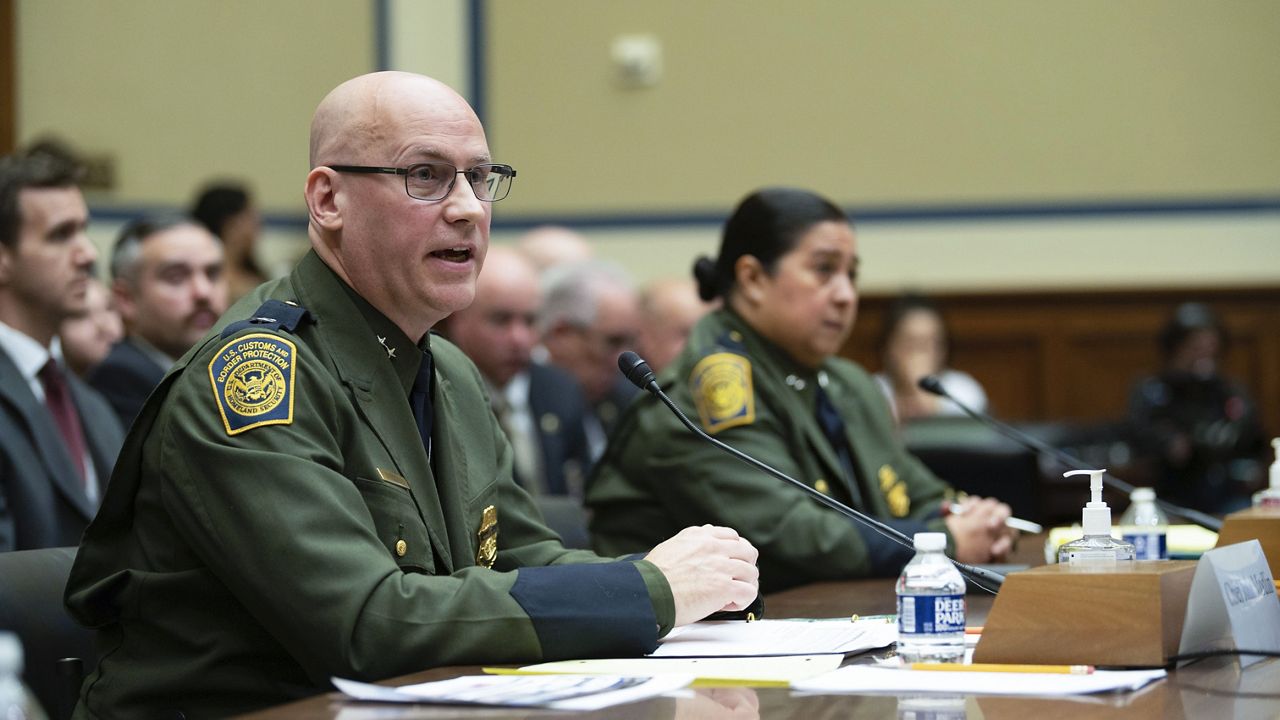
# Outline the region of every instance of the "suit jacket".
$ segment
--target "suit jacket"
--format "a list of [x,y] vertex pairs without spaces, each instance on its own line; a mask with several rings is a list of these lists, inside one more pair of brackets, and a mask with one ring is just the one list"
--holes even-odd
[[113,346],[107,357],[88,374],[86,381],[108,401],[118,417],[122,427],[128,428],[137,416],[146,399],[162,379],[167,369],[159,364],[136,344],[133,339],[127,337]]
[[[0,551],[77,545],[85,528],[97,510],[86,494],[75,466],[51,414],[35,395],[6,352],[0,351]],[[123,440],[123,434],[116,416],[102,397],[69,372],[68,380],[100,486],[105,487]]]
[[581,498],[585,474],[590,464],[589,450],[583,424],[586,406],[581,390],[572,376],[556,367],[534,363],[529,368],[530,383],[529,404],[538,437],[548,493]]

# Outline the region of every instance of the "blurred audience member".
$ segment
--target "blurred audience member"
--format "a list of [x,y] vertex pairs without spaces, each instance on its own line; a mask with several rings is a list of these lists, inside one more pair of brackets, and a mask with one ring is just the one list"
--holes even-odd
[[568,495],[581,499],[584,470],[589,461],[584,431],[585,401],[575,380],[561,369],[533,362],[530,354],[538,339],[535,326],[541,298],[537,269],[520,253],[512,248],[490,247],[477,280],[475,298],[469,307],[448,317],[442,329],[446,336],[463,350],[476,365],[489,388],[493,409],[512,446],[515,479],[533,495]]
[[935,375],[946,390],[969,407],[982,412],[986,411],[988,402],[984,390],[976,380],[966,373],[947,367],[949,352],[949,333],[939,308],[930,300],[920,295],[908,294],[896,299],[885,313],[879,344],[884,369],[873,377],[887,399],[897,424],[924,417],[964,415],[957,403],[924,391],[918,385],[919,380],[928,375]]
[[557,266],[548,271],[543,280],[546,295],[539,323],[542,340],[551,363],[568,371],[582,387],[589,407],[584,426],[593,463],[603,452],[609,432],[621,411],[638,390],[622,376],[617,367],[617,356],[634,346],[639,332],[639,300],[632,281],[624,270],[613,262],[589,261],[584,263]]
[[237,183],[218,183],[206,187],[198,196],[191,215],[222,241],[225,248],[225,272],[227,281],[229,305],[269,278],[256,258],[255,250],[261,229],[260,215],[247,189]]
[[637,350],[655,373],[659,373],[679,355],[697,321],[716,306],[712,303],[706,303],[699,297],[695,281],[690,278],[666,278],[653,281],[646,285],[640,293],[640,331],[637,342]]
[[1156,490],[1159,497],[1208,512],[1223,513],[1246,507],[1255,484],[1261,479],[1266,443],[1254,403],[1241,386],[1222,374],[1221,361],[1229,343],[1226,328],[1210,307],[1199,303],[1187,303],[1178,307],[1158,337],[1164,367],[1158,375],[1139,380],[1130,396],[1130,416],[1139,450],[1159,464]]
[[113,345],[123,337],[124,332],[121,317],[114,307],[110,291],[102,282],[95,278],[90,280],[86,293],[86,311],[62,321],[59,332],[64,358],[69,368],[82,378],[108,355]]
[[200,340],[227,307],[227,288],[223,270],[224,247],[207,229],[188,217],[176,216],[138,219],[125,226],[115,244],[111,261],[114,297],[126,329],[126,336],[88,376],[88,382],[108,399],[124,427],[130,427],[146,399],[175,361]]
[[530,260],[541,274],[553,266],[575,264],[587,261],[594,257],[594,253],[588,240],[578,232],[562,226],[541,226],[527,232],[517,240],[516,248]]
[[95,513],[124,436],[107,402],[65,368],[58,332],[63,321],[87,311],[87,295],[97,251],[86,233],[88,209],[77,183],[79,168],[57,153],[36,152],[0,158],[0,551],[75,545]]

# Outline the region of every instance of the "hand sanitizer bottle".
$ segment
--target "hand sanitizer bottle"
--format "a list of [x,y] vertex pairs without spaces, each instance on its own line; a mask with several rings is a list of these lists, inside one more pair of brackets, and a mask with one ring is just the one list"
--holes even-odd
[[1135,558],[1139,560],[1159,560],[1168,558],[1167,539],[1168,518],[1156,504],[1155,490],[1149,488],[1135,488],[1130,497],[1131,503],[1120,519],[1120,530],[1125,541],[1133,544],[1135,549]]
[[1064,544],[1059,550],[1058,563],[1082,563],[1113,564],[1118,561],[1132,561],[1136,555],[1134,545],[1111,537],[1111,510],[1102,499],[1102,479],[1104,470],[1077,470],[1064,473],[1064,477],[1086,474],[1090,475],[1091,501],[1087,503],[1082,512],[1083,538]]
[[1262,507],[1280,510],[1280,438],[1274,438],[1271,443],[1275,453],[1276,459],[1270,466],[1269,473],[1269,486],[1259,491],[1253,495],[1252,502],[1254,507]]

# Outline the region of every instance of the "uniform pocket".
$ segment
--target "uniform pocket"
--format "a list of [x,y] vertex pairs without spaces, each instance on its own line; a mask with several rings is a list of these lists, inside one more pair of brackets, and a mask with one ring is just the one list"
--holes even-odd
[[406,572],[432,573],[434,569],[433,555],[426,528],[413,497],[407,488],[385,481],[356,477],[355,483],[374,521],[375,532],[397,564]]

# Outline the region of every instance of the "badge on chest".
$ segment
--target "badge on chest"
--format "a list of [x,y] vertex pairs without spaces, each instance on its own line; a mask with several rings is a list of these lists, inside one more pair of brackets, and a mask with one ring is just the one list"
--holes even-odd
[[491,505],[483,509],[480,525],[477,532],[478,542],[478,548],[476,558],[476,565],[492,569],[496,561],[497,553],[498,527],[497,512],[495,507]]

